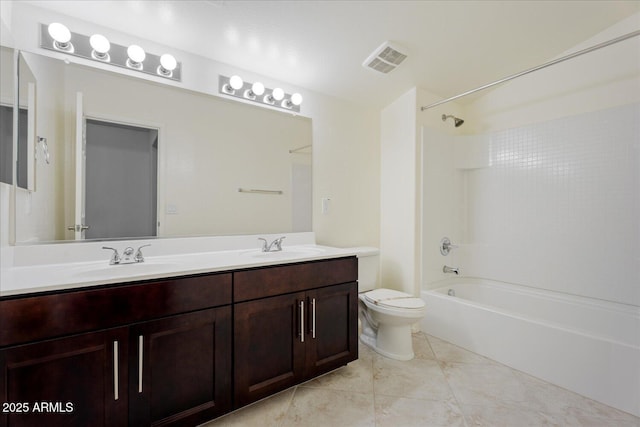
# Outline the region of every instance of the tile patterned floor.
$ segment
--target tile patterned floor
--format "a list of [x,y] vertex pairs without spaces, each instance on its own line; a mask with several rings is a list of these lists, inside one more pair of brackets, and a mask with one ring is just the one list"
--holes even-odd
[[373,427],[450,426],[499,426],[510,427],[537,426],[640,427],[640,419],[525,374],[431,336],[420,333],[413,335],[416,358],[405,363],[382,357],[360,343],[360,358],[347,366],[205,424],[201,427],[236,426],[302,426],[306,427],[321,426],[369,426]]

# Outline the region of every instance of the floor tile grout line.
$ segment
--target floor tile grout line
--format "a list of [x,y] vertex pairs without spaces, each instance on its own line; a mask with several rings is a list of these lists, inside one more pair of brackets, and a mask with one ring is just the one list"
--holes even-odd
[[299,385],[295,385],[294,388],[290,398],[283,413],[283,417],[279,424],[280,427],[282,427],[285,423],[285,422],[288,418],[293,402],[294,398],[298,391]]
[[457,407],[460,412],[465,427],[469,427],[469,422],[467,421],[467,417],[463,409],[463,407],[452,387],[443,368],[443,364],[446,364],[446,361],[441,361],[436,352],[433,348],[430,340],[428,335],[424,334],[428,344],[435,358],[437,365],[441,372],[446,382],[450,392],[454,399]]

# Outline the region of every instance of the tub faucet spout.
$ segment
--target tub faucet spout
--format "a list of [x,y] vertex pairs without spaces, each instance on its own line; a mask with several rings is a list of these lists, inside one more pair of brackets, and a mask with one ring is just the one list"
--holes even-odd
[[443,265],[443,272],[446,273],[454,273],[455,275],[459,275],[459,268],[455,267],[450,267],[445,265],[444,267]]

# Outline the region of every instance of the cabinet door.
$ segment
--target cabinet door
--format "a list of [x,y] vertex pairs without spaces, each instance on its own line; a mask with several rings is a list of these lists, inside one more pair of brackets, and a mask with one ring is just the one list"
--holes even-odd
[[235,407],[240,407],[298,383],[302,381],[304,368],[304,317],[306,309],[304,293],[295,293],[236,304],[234,308],[235,371]]
[[0,426],[79,426],[122,426],[127,424],[127,328],[119,328],[9,348],[0,351],[0,402],[4,405],[0,414]]
[[357,333],[358,321],[357,282],[327,287],[307,292],[307,298],[310,308],[307,319],[306,376],[308,378],[324,373],[353,361],[358,358],[358,350]]
[[196,425],[228,411],[231,407],[231,356],[232,352],[231,329],[231,306],[225,306],[171,317],[132,326],[130,330],[130,378],[129,383],[130,405],[130,426],[175,425]]

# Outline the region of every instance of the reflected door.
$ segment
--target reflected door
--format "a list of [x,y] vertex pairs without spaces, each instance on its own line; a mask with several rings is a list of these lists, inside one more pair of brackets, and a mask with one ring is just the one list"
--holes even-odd
[[126,238],[153,236],[157,235],[157,178],[158,130],[154,129],[107,121],[86,118],[85,123],[86,140],[85,177],[85,220],[88,227],[84,236],[89,239]]
[[157,187],[158,129],[137,126],[87,117],[84,113],[82,92],[78,92],[76,99],[75,184],[75,224],[67,228],[74,231],[74,240],[116,238],[144,237],[157,235]]

